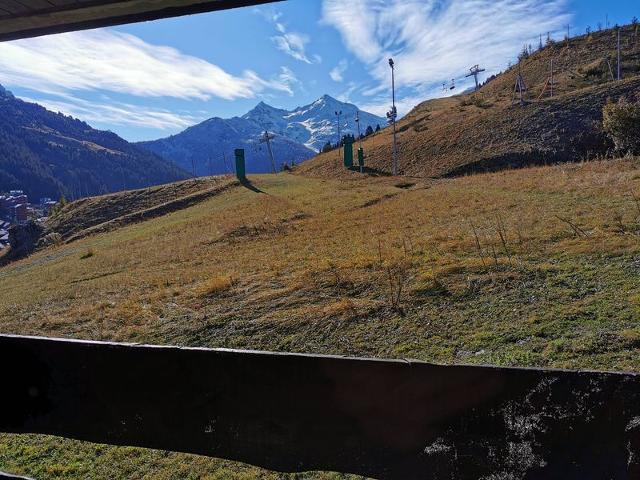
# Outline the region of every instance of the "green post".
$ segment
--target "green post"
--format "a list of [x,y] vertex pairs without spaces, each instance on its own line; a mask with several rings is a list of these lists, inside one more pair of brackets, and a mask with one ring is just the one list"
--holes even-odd
[[242,181],[246,180],[245,159],[244,153],[244,149],[235,149],[235,155],[236,175],[239,180]]
[[347,135],[343,138],[344,158],[344,166],[347,168],[353,168],[353,147],[354,137],[350,136],[351,135]]
[[364,152],[362,147],[359,147],[357,151],[358,163],[360,168],[360,172],[362,173],[364,169]]

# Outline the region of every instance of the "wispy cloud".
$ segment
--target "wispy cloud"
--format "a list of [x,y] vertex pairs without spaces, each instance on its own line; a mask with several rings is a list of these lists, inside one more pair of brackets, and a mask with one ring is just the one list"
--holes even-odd
[[287,87],[287,91],[291,97],[294,94],[293,89],[295,86],[299,86],[301,83],[293,71],[289,68],[285,66],[281,66],[281,71],[278,77],[281,84]]
[[262,10],[258,9],[254,10],[261,15],[269,22],[273,24],[278,34],[271,37],[271,39],[275,44],[277,49],[297,60],[301,61],[308,64],[321,63],[322,59],[318,54],[313,54],[310,59],[306,52],[306,46],[310,41],[310,37],[303,33],[288,30],[287,26],[282,21],[282,13],[271,9]]
[[358,85],[357,83],[352,81],[348,83],[347,88],[347,89],[338,95],[337,98],[339,101],[346,102],[350,102],[351,100],[351,95],[358,89]]
[[306,56],[305,47],[309,40],[309,36],[296,32],[282,32],[282,35],[273,36],[272,39],[279,50],[295,59],[310,64],[313,62]]
[[59,112],[79,118],[85,121],[99,125],[109,125],[130,126],[164,130],[180,130],[206,119],[206,112],[202,112],[197,116],[187,113],[178,113],[163,109],[155,109],[142,106],[119,102],[115,102],[108,98],[104,98],[104,102],[90,101],[69,95],[61,95],[59,99],[41,98],[35,99],[30,97],[20,96],[19,98],[28,102],[37,103],[54,112]]
[[250,98],[267,89],[290,92],[290,86],[277,78],[265,80],[249,69],[238,75],[232,75],[218,66],[170,47],[150,44],[133,35],[107,30],[95,30],[63,34],[47,37],[0,43],[0,83],[17,86],[48,93],[62,93],[75,90],[101,90],[148,97],[161,97],[192,98],[206,100],[212,97],[227,99]]
[[[538,33],[557,32],[572,18],[567,12],[569,0],[352,0],[346,3],[341,0],[323,0],[323,22],[337,28],[347,49],[366,66],[375,84],[368,93],[374,97],[388,87],[390,73],[387,59],[392,56],[396,63],[396,84],[402,95],[410,98],[420,88],[435,92],[435,86],[452,78],[463,78],[473,64],[479,63],[486,69],[488,75],[502,70],[509,59],[515,57],[525,43],[537,43]],[[467,85],[463,80],[461,86]]]
[[344,79],[343,75],[348,67],[348,62],[346,59],[342,59],[337,66],[332,69],[329,73],[332,80],[336,82],[342,82]]

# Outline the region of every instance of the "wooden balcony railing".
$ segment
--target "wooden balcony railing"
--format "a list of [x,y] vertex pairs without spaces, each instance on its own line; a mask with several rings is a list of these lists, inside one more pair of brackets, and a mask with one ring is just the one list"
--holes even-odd
[[284,472],[318,470],[346,472],[384,479],[516,478],[521,479],[640,479],[640,378],[634,374],[560,371],[469,366],[442,366],[403,360],[395,361],[209,349],[146,346],[9,336],[0,336],[0,363],[3,367],[0,432],[48,434],[107,444],[145,447],[225,458]]

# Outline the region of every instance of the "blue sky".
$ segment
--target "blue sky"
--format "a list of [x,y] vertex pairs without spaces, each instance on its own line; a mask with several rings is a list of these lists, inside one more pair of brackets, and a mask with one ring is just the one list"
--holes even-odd
[[595,29],[598,23],[628,23],[634,15],[640,16],[640,1],[631,0],[416,0],[289,0],[279,3],[118,27],[0,43],[0,82],[18,96],[82,119],[97,128],[111,130],[132,141],[165,137],[212,116],[228,117],[244,114],[260,101],[288,109],[307,104],[326,93],[382,116],[390,105],[388,56],[396,60],[398,110],[402,115],[422,100],[443,95],[442,83],[456,77],[458,93],[471,83],[463,76],[476,62],[487,69],[486,75],[503,70],[527,42],[537,45],[540,32],[561,39],[569,23],[572,34],[583,33],[588,24]]

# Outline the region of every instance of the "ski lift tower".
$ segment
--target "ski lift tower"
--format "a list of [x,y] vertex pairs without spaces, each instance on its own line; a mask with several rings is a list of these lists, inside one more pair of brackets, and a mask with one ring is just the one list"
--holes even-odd
[[273,151],[270,143],[275,137],[275,135],[268,132],[266,129],[263,135],[260,140],[260,143],[266,143],[267,149],[270,157],[272,168],[272,172],[277,174],[276,170],[276,166]]
[[522,75],[521,70],[520,64],[518,64],[518,72],[515,83],[514,91],[512,99],[512,104],[518,96],[520,105],[524,105],[525,103],[524,98],[524,94],[527,90],[527,88]]
[[473,76],[475,81],[475,91],[478,91],[479,89],[478,75],[486,70],[481,68],[480,68],[478,64],[470,68],[470,73],[465,76],[465,78],[467,78]]

